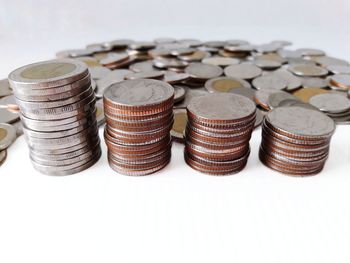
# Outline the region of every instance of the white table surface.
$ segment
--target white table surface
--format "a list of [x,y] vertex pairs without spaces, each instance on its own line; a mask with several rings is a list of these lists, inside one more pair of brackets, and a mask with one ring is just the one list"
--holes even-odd
[[[85,262],[270,262],[350,262],[350,126],[338,126],[332,140],[329,158],[323,172],[313,177],[297,178],[282,175],[263,166],[258,159],[258,150],[261,138],[261,128],[255,130],[251,140],[251,153],[247,167],[241,173],[231,176],[217,177],[201,174],[188,167],[183,160],[183,144],[173,143],[171,163],[162,171],[150,176],[140,177],[129,177],[118,174],[109,168],[101,128],[100,133],[103,154],[98,163],[88,170],[75,175],[60,177],[42,175],[34,170],[29,160],[27,147],[22,135],[9,149],[7,161],[0,167],[0,262]],[[122,37],[147,40],[158,36],[193,37],[201,39],[224,39],[237,37],[260,43],[275,39],[291,39],[298,47],[317,47],[332,55],[350,60],[349,34],[331,31],[331,27],[301,26],[276,25],[268,27],[269,22],[246,26],[212,26],[204,20],[204,25],[176,25],[167,23],[157,26],[152,20],[138,26],[124,23],[121,28],[107,24],[103,27],[93,21],[91,29],[79,24],[66,25],[65,30],[57,26],[57,34],[48,34],[56,28],[51,24],[46,29],[45,22],[51,18],[40,16],[33,30],[27,17],[16,27],[9,18],[2,21],[8,28],[0,34],[0,78],[4,78],[11,70],[28,63],[53,58],[56,51],[68,48],[78,48],[90,43]],[[8,11],[15,10],[16,5],[7,3]],[[74,16],[73,11],[65,15]]]

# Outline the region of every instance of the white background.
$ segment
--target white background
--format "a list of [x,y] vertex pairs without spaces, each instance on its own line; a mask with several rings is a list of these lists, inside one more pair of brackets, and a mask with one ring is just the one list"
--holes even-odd
[[[261,130],[255,130],[251,141],[252,151],[247,168],[236,176],[212,177],[195,172],[185,165],[182,154],[182,145],[174,143],[172,163],[160,173],[146,177],[127,177],[114,173],[107,165],[105,145],[102,141],[103,156],[95,166],[80,174],[63,177],[44,176],[34,171],[30,163],[24,137],[19,138],[8,151],[8,159],[0,169],[0,262],[46,262],[85,262],[270,262],[350,262],[350,126],[337,128],[331,147],[330,157],[323,172],[317,176],[306,178],[293,178],[271,171],[260,163],[257,156]],[[350,1],[346,0],[282,0],[250,1],[246,0],[206,1],[173,0],[145,1],[120,0],[116,1],[75,1],[71,0],[51,1],[38,1],[0,0],[0,78],[5,78],[10,71],[24,64],[52,58],[61,49],[82,47],[90,43],[121,38],[144,40],[165,36],[198,38],[204,40],[243,38],[255,43],[262,43],[276,39],[292,40],[296,47],[315,47],[325,50],[328,54],[350,60]]]

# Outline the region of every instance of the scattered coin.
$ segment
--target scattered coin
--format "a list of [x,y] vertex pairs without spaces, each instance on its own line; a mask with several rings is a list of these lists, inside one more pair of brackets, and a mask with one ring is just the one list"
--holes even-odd
[[223,67],[231,65],[239,64],[240,62],[240,60],[238,59],[226,57],[214,56],[210,57],[204,58],[202,60],[202,63],[206,64],[219,66]]
[[229,91],[232,92],[230,93],[241,95],[245,97],[250,99],[250,100],[254,101],[255,96],[255,92],[257,92],[253,89],[251,88],[241,87],[239,88],[235,88]]
[[282,63],[278,61],[274,60],[262,59],[261,58],[254,61],[254,63],[255,65],[264,70],[272,70],[280,68],[282,65]]
[[350,110],[350,99],[349,99],[345,96],[339,95],[341,94],[331,93],[325,93],[323,94],[319,94],[314,96],[310,98],[310,104],[314,106],[320,110],[326,113],[342,113],[346,112]]
[[146,72],[141,72],[131,73],[125,76],[126,81],[127,80],[140,79],[160,79],[164,76],[164,72],[160,71],[144,71]]
[[288,82],[284,79],[276,75],[270,74],[269,75],[265,75],[255,78],[252,83],[254,87],[258,90],[265,89],[270,89],[283,90],[287,88]]
[[97,66],[95,67],[89,67],[89,69],[91,76],[92,79],[97,80],[104,78],[109,74],[111,70],[107,68],[101,66]]
[[311,97],[316,96],[314,95],[320,94],[329,93],[329,91],[321,88],[302,88],[298,90],[294,92],[293,91],[293,95],[298,98],[302,101],[306,103],[308,103]]
[[0,151],[1,151],[8,148],[15,140],[17,138],[16,133],[16,129],[11,125],[4,123],[0,123]]
[[204,81],[209,79],[218,77],[222,75],[223,71],[219,66],[213,65],[209,65],[201,63],[193,63],[191,64],[185,68],[185,73],[189,74],[190,78],[197,80]]
[[185,99],[186,91],[184,87],[177,85],[175,85],[173,86],[174,90],[174,103],[177,103],[183,101]]
[[132,71],[125,69],[118,69],[111,71],[104,77],[96,81],[97,85],[96,97],[101,98],[103,97],[103,94],[106,88],[107,88],[111,85],[119,82],[124,80],[125,76],[129,75],[128,74],[132,73]]
[[300,48],[302,49],[298,49],[295,51],[299,53],[303,56],[325,56],[325,52],[321,50],[312,48]]
[[9,85],[8,79],[2,79],[4,80],[0,80],[0,97],[8,96],[12,94],[12,89],[10,87],[10,83]]
[[186,128],[187,122],[187,111],[184,109],[174,109],[174,121],[171,132],[170,131],[173,140],[176,141],[183,143],[185,142],[184,133]]
[[349,90],[350,88],[350,75],[344,74],[337,74],[330,77],[330,84],[333,86],[335,86],[341,89]]
[[267,89],[257,90],[255,93],[254,99],[255,103],[265,110],[269,111],[270,109],[268,102],[270,95],[275,93],[279,91],[278,90],[269,88],[271,89]]
[[286,92],[282,91],[277,91],[279,92],[272,93],[268,98],[268,105],[270,109],[273,109],[279,106],[280,103],[284,100],[291,99],[298,100],[298,98]]
[[350,66],[338,65],[329,65],[328,67],[327,65],[327,70],[332,73],[335,74],[350,74]]
[[288,69],[294,74],[298,76],[309,77],[319,77],[324,76],[328,74],[328,71],[324,68],[316,66],[310,65],[305,65],[307,64],[301,65],[301,64],[299,65],[294,65],[289,67]]
[[256,65],[250,64],[239,64],[237,65],[232,65],[225,68],[224,71],[225,75],[229,77],[242,79],[249,80],[257,77],[261,75],[262,74],[262,70],[258,67]]
[[192,100],[193,98],[203,96],[208,95],[208,91],[204,89],[195,89],[187,88],[186,91],[184,100],[181,101],[175,104],[174,107],[176,109],[186,109],[186,108]]
[[224,77],[219,77],[217,78],[212,78],[205,82],[205,87],[208,91],[212,93],[215,92],[229,92],[237,88],[250,88],[250,84],[246,81],[241,79],[236,78]]

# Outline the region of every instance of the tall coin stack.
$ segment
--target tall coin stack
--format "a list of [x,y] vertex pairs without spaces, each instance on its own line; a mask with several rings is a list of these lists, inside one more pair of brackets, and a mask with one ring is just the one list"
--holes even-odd
[[316,110],[298,106],[287,106],[277,108],[270,112],[265,118],[262,129],[262,140],[260,148],[259,157],[263,164],[273,169],[282,173],[297,176],[313,175],[319,173],[323,168],[328,156],[331,137],[335,129],[335,125],[333,120],[324,114]]
[[199,97],[193,98],[187,108],[188,120],[185,135],[185,160],[188,165],[197,170],[204,173],[216,175],[224,175],[238,172],[245,167],[250,151],[249,141],[253,130],[256,116],[256,105],[249,99],[240,95],[218,93]]
[[15,95],[17,103],[20,108],[24,134],[30,150],[30,157],[34,167],[42,173],[52,175],[67,175],[82,171],[96,163],[101,155],[100,143],[96,121],[95,96],[91,86],[90,74],[86,65],[82,62],[69,59],[59,59],[32,64],[20,68],[10,73],[9,80]]
[[139,79],[137,80],[128,80],[111,85],[104,93],[104,109],[106,118],[105,139],[108,149],[108,158],[111,168],[122,174],[129,175],[145,175],[156,172],[164,167],[169,163],[171,156],[171,141],[170,132],[173,122],[173,109],[174,90],[172,86],[162,81],[146,79]]

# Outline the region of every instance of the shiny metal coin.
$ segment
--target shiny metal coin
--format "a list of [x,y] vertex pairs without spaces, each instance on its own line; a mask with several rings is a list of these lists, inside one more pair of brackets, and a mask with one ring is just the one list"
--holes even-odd
[[325,56],[325,52],[321,50],[312,48],[301,48],[296,50],[296,52],[300,53],[303,56]]
[[296,65],[288,67],[288,70],[292,72],[294,74],[298,76],[307,77],[319,77],[324,76],[328,74],[328,70],[324,68],[316,66],[310,65]]
[[250,88],[250,84],[246,81],[242,79],[235,78],[229,77],[220,77],[218,78],[214,78],[210,79],[205,82],[205,87],[208,91],[212,93],[221,92],[230,92],[234,89],[239,88]]
[[204,64],[214,65],[223,67],[226,66],[238,64],[240,63],[240,60],[238,59],[226,57],[214,56],[211,57],[203,58],[201,62]]
[[219,66],[200,63],[193,63],[191,64],[185,68],[185,73],[189,74],[191,78],[205,81],[205,80],[218,77],[222,75],[223,71]]
[[319,94],[312,97],[310,99],[309,103],[325,113],[340,113],[345,112],[350,110],[350,99],[349,99],[345,96],[339,95],[341,94],[330,93],[326,93],[324,94]]
[[152,71],[147,71],[141,72],[131,73],[125,76],[126,81],[127,80],[144,79],[160,79],[164,76],[164,72],[162,71],[158,71],[154,70]]
[[268,98],[268,105],[270,109],[274,109],[274,108],[278,107],[283,100],[289,100],[291,99],[298,100],[298,98],[288,93],[283,91],[278,91],[280,92],[272,93]]
[[327,65],[327,70],[332,73],[335,74],[350,74],[350,66],[338,65],[329,65],[328,67]]
[[287,88],[288,84],[288,82],[284,79],[276,75],[270,74],[269,75],[265,75],[255,78],[252,82],[253,86],[258,90],[266,89],[270,89],[283,90]]
[[0,123],[0,150],[3,150],[8,148],[15,140],[17,138],[16,133],[16,129],[11,125],[4,123]]
[[209,94],[207,90],[203,89],[195,89],[187,88],[184,100],[179,103],[176,103],[174,106],[175,109],[187,109],[185,108],[189,105],[193,98],[207,95]]
[[111,71],[111,70],[105,67],[89,67],[89,71],[92,79],[97,80],[105,78]]
[[245,63],[247,64],[243,64],[233,65],[229,66],[224,69],[224,72],[226,76],[234,78],[243,79],[247,80],[255,78],[261,75],[262,74],[262,70],[258,67],[253,64],[251,64]]
[[282,63],[278,61],[273,60],[263,59],[259,58],[261,59],[255,59],[253,63],[260,68],[264,70],[272,70],[280,68],[282,65]]
[[186,95],[186,89],[183,87],[179,85],[175,85],[173,86],[174,88],[174,103],[176,103],[180,102],[184,100]]
[[8,96],[12,94],[13,93],[9,83],[8,79],[2,79],[4,80],[0,80],[0,97]]
[[132,71],[125,69],[118,69],[110,71],[105,77],[104,77],[96,81],[97,87],[96,97],[101,98],[103,97],[103,94],[106,89],[113,84],[120,82],[124,80],[126,75],[127,75],[133,72]]

